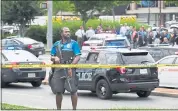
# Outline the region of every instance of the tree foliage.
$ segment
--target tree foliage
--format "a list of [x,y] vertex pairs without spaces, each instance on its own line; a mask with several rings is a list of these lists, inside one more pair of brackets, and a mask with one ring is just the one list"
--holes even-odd
[[24,27],[25,29],[26,24],[30,23],[31,19],[32,21],[36,15],[41,14],[39,13],[40,11],[39,6],[37,6],[37,1],[2,1],[2,20],[4,23],[13,24],[13,23],[19,26],[20,30],[20,36],[23,36],[24,32]]
[[93,1],[83,1],[71,0],[72,4],[73,2],[75,6],[75,11],[80,13],[81,15],[81,20],[82,18],[84,29],[85,27],[85,25],[89,19],[93,16],[94,12],[98,11],[99,13],[100,14],[104,12],[108,12],[112,11],[112,9],[116,6],[128,4],[132,1],[131,0],[125,1],[120,1],[116,0],[110,1],[105,1],[101,0],[95,1],[91,0]]
[[60,10],[62,14],[62,11],[74,11],[75,6],[74,5],[73,3],[70,3],[70,1],[53,1],[53,15],[56,15]]

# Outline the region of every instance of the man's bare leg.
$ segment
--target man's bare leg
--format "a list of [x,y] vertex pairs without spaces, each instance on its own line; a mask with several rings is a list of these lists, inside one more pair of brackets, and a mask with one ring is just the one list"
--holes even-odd
[[56,102],[57,110],[61,110],[62,101],[63,97],[61,93],[57,93],[56,96]]
[[73,109],[74,110],[76,110],[78,98],[77,92],[72,94],[71,93],[71,98]]

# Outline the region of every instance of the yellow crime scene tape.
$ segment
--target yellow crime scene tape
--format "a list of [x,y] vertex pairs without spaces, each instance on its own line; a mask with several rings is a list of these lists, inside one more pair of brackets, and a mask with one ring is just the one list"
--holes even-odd
[[56,68],[119,68],[117,67],[126,68],[135,68],[150,67],[166,67],[164,66],[169,67],[178,67],[178,64],[171,65],[169,64],[159,64],[157,65],[153,64],[155,65],[151,64],[152,65],[144,64],[140,64],[142,65],[138,64],[124,65],[115,65],[111,64],[113,65],[108,64],[108,65],[88,64],[50,64],[40,65],[32,64],[34,65],[29,64],[27,65],[2,65],[2,68],[45,68],[49,67]]

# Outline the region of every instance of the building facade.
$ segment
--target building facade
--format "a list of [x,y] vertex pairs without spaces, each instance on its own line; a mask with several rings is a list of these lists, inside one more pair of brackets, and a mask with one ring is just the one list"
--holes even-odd
[[126,10],[126,14],[131,14],[131,15],[135,14],[137,16],[137,20],[142,23],[146,23],[150,25],[151,25],[155,24],[156,26],[165,25],[165,22],[174,20],[178,21],[178,7],[173,3],[166,3],[165,1],[159,0],[142,0],[139,4],[134,2],[133,2],[130,4],[128,6]]

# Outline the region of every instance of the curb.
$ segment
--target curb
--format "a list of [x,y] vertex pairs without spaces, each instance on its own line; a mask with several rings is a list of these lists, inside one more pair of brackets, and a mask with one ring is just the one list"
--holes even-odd
[[170,93],[159,92],[153,91],[151,94],[151,95],[156,96],[169,97],[178,98],[178,94]]

